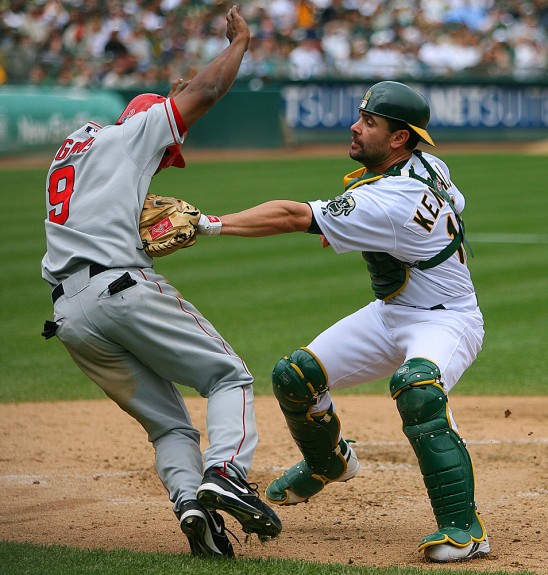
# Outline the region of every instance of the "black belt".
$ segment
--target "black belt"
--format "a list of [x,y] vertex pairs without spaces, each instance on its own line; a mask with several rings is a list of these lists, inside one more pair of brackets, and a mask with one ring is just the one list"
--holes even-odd
[[[401,304],[403,305],[406,307],[411,307],[416,309],[429,310],[445,310],[447,309],[443,304],[439,304],[430,308],[425,308],[417,306],[406,306],[404,305],[406,304]],[[391,304],[389,300],[388,304],[393,305],[399,305],[397,304]]]
[[[94,263],[89,266],[89,274],[91,278],[110,269],[104,266]],[[55,303],[64,293],[64,288],[62,283],[54,288],[52,292],[52,302]]]

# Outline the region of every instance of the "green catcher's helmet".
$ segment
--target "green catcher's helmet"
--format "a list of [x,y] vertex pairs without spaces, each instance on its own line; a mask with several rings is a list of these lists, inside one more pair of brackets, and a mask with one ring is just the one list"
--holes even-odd
[[372,86],[366,93],[360,105],[358,110],[404,122],[427,143],[434,146],[434,142],[426,130],[430,117],[430,109],[427,101],[419,92],[404,84],[392,81],[382,81]]

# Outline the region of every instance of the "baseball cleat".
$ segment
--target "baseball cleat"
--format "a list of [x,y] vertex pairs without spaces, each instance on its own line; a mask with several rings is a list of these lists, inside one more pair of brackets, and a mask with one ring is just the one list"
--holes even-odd
[[204,508],[196,501],[187,501],[182,504],[182,509],[180,513],[180,523],[181,529],[188,539],[192,555],[199,557],[217,557],[234,558],[234,553],[233,547],[225,532],[224,520],[221,515],[214,511],[210,511]]
[[480,558],[485,556],[489,553],[490,549],[489,541],[486,535],[484,540],[478,542],[474,541],[467,545],[462,547],[458,547],[450,543],[446,543],[428,546],[425,550],[425,557],[428,561],[435,562],[453,562],[464,561],[476,558]]
[[210,510],[223,510],[239,521],[244,532],[258,534],[260,539],[265,539],[269,537],[275,537],[281,532],[282,526],[281,521],[275,512],[261,500],[257,493],[257,486],[227,475],[217,468],[212,468],[206,471],[203,481],[197,491],[197,499],[204,507]]
[[347,465],[345,473],[336,479],[329,479],[323,475],[317,473],[303,460],[291,467],[269,485],[266,490],[266,496],[268,501],[274,504],[282,506],[295,505],[299,503],[306,502],[313,496],[320,492],[327,484],[335,482],[345,482],[355,477],[360,469],[360,464],[354,451],[345,441],[347,450],[344,455]]

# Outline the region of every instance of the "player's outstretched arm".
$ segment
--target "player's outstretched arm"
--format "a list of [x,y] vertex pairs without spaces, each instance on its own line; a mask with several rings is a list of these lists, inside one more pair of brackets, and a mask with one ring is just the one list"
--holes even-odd
[[234,82],[240,67],[242,59],[248,47],[250,40],[250,33],[246,22],[238,13],[236,6],[232,6],[226,17],[227,23],[226,35],[230,44],[219,56],[205,67],[187,84],[175,93],[173,100],[188,128],[207,112],[216,102],[224,96]]
[[306,232],[312,224],[312,210],[309,204],[286,200],[273,200],[243,211],[218,217],[202,215],[198,227],[198,233],[202,235],[228,235],[246,237],[259,237],[296,232]]

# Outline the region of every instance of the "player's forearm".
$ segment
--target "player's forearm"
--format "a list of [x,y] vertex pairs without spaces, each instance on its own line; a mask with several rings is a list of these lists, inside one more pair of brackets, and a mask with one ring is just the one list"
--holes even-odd
[[236,7],[232,7],[227,16],[227,34],[230,44],[221,54],[205,67],[188,83],[179,82],[177,89],[170,92],[173,96],[173,100],[187,128],[206,113],[214,104],[226,94],[236,78],[244,55],[248,47],[250,39],[250,34],[247,24],[238,13]]
[[234,39],[230,45],[214,60],[210,63],[197,74],[189,85],[189,92],[197,90],[208,105],[212,105],[226,94],[236,78],[244,55],[247,49],[249,41],[249,36],[242,36]]
[[261,237],[296,232],[304,232],[308,230],[312,221],[312,212],[309,204],[285,200],[278,200],[268,202],[240,212],[225,215],[218,218],[221,223],[214,223],[215,231],[211,233],[203,227],[198,226],[199,232],[205,235],[226,235],[246,237]]

